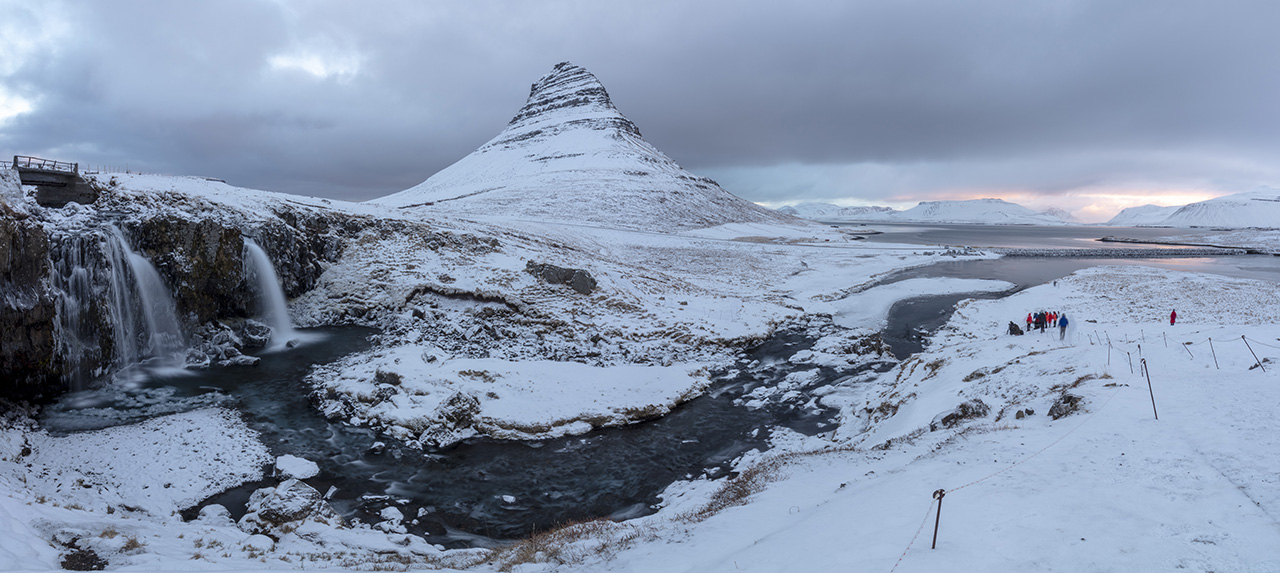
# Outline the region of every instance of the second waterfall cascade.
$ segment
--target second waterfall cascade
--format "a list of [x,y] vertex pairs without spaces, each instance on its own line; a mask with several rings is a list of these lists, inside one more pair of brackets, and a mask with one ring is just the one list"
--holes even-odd
[[289,316],[286,299],[277,274],[271,261],[267,254],[256,242],[246,237],[243,241],[247,255],[246,262],[260,302],[260,310],[267,325],[271,328],[272,334],[269,348],[275,349],[285,347],[292,341],[296,341],[298,337]]

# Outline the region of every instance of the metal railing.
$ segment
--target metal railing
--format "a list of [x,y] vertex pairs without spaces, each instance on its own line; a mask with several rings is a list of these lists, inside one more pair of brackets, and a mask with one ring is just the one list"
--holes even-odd
[[13,158],[12,169],[30,169],[78,174],[78,163],[71,163],[33,157],[15,155]]

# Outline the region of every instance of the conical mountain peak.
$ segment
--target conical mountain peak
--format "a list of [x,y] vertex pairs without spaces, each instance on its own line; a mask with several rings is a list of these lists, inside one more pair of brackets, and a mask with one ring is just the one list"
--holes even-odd
[[594,75],[583,68],[568,62],[562,62],[555,65],[552,70],[532,84],[529,97],[524,105],[508,124],[507,132],[521,132],[527,129],[555,124],[587,120],[594,120],[595,125],[584,125],[598,129],[610,126],[640,136],[639,130],[615,108],[605,88]]
[[564,61],[533,83],[527,101],[502,132],[474,152],[414,187],[373,201],[382,204],[427,212],[446,212],[592,224],[618,228],[677,231],[735,222],[777,222],[793,220],[729,194],[712,180],[689,173],[643,139],[637,127],[614,107],[607,92],[595,76],[580,67]]

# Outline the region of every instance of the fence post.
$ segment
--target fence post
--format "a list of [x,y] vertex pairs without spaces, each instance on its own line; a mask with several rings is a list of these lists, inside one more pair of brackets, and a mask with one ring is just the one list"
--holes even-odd
[[1211,337],[1208,339],[1211,347],[1211,352],[1213,355],[1214,360],[1216,369],[1220,369],[1216,356],[1216,351],[1214,348],[1213,343]]
[[1153,414],[1158,421],[1158,413],[1156,409],[1156,405],[1148,368],[1146,361],[1142,358],[1141,363],[1142,369],[1148,382],[1149,390],[1153,407]]
[[935,520],[935,528],[932,545],[931,549],[936,549],[936,543],[940,520],[940,515],[943,498],[946,493],[944,489],[938,489],[933,494],[934,499],[938,500],[938,505],[937,514]]
[[1130,352],[1126,351],[1127,356],[1131,374],[1133,373],[1133,366],[1131,354]]
[[1167,333],[1162,333],[1164,345],[1167,349]]
[[1245,343],[1254,357],[1257,364],[1262,370],[1265,373],[1265,368],[1262,364],[1249,344],[1245,335],[1242,335],[1242,339]]
[[1189,343],[1183,343],[1182,345],[1184,349],[1185,350],[1186,350],[1193,360],[1194,356],[1189,349]]

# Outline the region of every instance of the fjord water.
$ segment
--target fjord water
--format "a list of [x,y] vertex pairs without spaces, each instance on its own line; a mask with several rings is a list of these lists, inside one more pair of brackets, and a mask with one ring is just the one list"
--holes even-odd
[[[997,293],[961,293],[916,297],[900,301],[891,308],[883,335],[897,357],[902,358],[921,351],[930,334],[946,323],[958,302],[967,299],[997,299],[1030,287],[1051,283],[1081,269],[1109,265],[1138,265],[1243,278],[1280,282],[1280,257],[1264,255],[1247,255],[1176,257],[1177,246],[1167,246],[1173,256],[1157,258],[1013,257],[995,259],[968,259],[961,257],[892,274],[878,283],[883,285],[918,278],[950,278],[1002,280],[1015,285],[1008,291]],[[871,241],[936,247],[940,245],[1017,248],[1060,249],[1072,248],[1117,249],[1159,246],[1103,242],[1096,240],[1104,236],[1117,236],[1144,240],[1189,234],[1194,230],[1162,228],[1068,227],[1014,226],[874,224],[875,228],[885,233],[867,236]]]

